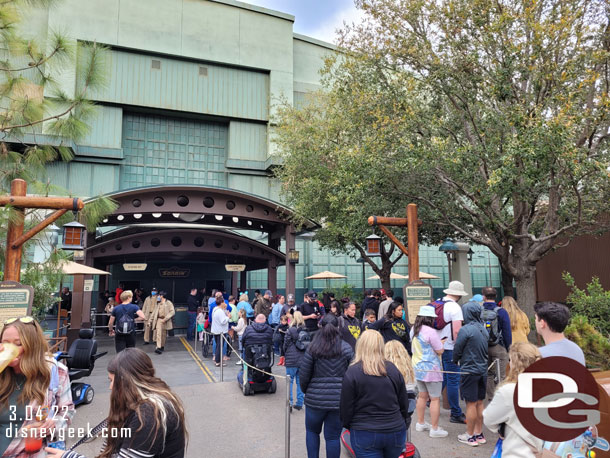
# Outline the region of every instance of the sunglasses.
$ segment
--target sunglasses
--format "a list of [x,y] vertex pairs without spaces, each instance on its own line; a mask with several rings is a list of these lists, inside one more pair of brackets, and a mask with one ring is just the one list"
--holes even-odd
[[16,317],[7,319],[4,323],[5,326],[14,323],[15,321],[19,321],[23,323],[34,323],[34,318],[30,316],[24,316],[20,317]]

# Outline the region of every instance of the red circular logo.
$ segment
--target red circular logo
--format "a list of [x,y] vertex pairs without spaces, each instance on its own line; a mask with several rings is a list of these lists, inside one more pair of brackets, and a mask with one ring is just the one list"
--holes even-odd
[[518,419],[529,432],[540,439],[551,442],[561,442],[573,439],[586,431],[588,427],[595,425],[600,421],[599,406],[600,401],[599,388],[593,376],[584,366],[572,359],[564,357],[548,357],[540,360],[531,365],[519,376],[514,395],[514,405]]

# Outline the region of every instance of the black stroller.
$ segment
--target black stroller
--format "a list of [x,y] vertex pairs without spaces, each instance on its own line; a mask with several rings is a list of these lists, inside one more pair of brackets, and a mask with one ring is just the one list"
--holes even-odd
[[[416,396],[415,392],[411,390],[407,390],[408,399],[409,399],[406,442],[405,449],[398,458],[420,458],[419,452],[411,441],[410,427],[412,414],[415,410],[416,400]],[[353,450],[351,443],[350,430],[344,429],[341,434],[341,442],[343,446],[348,453],[350,457],[355,458],[356,456]]]
[[245,365],[242,370],[238,373],[237,378],[239,384],[245,396],[264,391],[270,393],[275,393],[277,388],[277,383],[274,377],[270,375],[274,360],[273,345],[262,344],[260,345],[249,345],[244,348],[244,355],[243,357],[247,364],[256,368],[255,370]]

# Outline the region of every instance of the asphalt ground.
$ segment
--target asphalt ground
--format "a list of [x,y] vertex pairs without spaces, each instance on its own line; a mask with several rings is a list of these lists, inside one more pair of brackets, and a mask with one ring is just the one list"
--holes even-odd
[[[285,453],[285,433],[286,389],[284,368],[275,366],[272,371],[277,375],[278,388],[275,394],[260,393],[246,398],[242,393],[236,379],[240,367],[234,364],[237,360],[235,354],[223,369],[223,383],[219,368],[215,366],[210,357],[203,359],[199,342],[195,351],[194,342],[189,342],[179,336],[168,338],[165,352],[161,355],[154,354],[155,344],[143,346],[140,334],[136,346],[148,353],[153,361],[158,376],[167,382],[183,401],[186,413],[189,442],[186,457],[191,458],[208,458],[283,457]],[[481,458],[491,456],[497,436],[486,430],[487,444],[472,448],[457,441],[457,435],[465,431],[465,426],[449,423],[449,411],[441,410],[441,426],[450,432],[447,438],[430,438],[427,433],[415,431],[413,422],[411,437],[423,458]],[[98,351],[109,351],[108,355],[99,359],[91,376],[82,380],[94,386],[95,396],[91,404],[77,407],[72,428],[92,428],[105,418],[108,410],[110,393],[106,367],[115,352],[113,339],[103,335],[97,335]],[[291,457],[306,457],[304,420],[305,410],[290,413],[290,429]],[[80,446],[76,450],[88,457],[93,457],[98,454],[103,440],[99,438]],[[320,456],[325,457],[324,442],[322,437]],[[67,440],[69,446],[77,439]],[[342,450],[342,458],[349,456]]]

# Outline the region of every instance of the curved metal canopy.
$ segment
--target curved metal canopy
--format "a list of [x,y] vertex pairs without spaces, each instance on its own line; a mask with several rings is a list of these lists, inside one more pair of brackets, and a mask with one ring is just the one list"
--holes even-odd
[[[293,211],[279,203],[239,191],[224,188],[189,185],[169,185],[137,188],[106,194],[120,205],[117,210],[99,225],[104,226],[118,226],[145,223],[179,223],[212,225],[253,230],[270,233],[277,231],[292,223],[288,220],[295,215]],[[304,220],[302,230],[310,231],[318,227],[316,223],[310,220]]]

